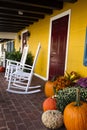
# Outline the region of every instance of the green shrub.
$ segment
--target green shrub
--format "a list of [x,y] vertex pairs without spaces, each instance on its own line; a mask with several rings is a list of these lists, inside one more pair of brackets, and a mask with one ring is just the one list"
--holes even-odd
[[[62,90],[59,90],[57,93],[57,97],[56,98],[57,102],[57,106],[58,110],[60,110],[62,113],[64,110],[64,109],[66,106],[67,105],[72,102],[76,100],[76,91],[77,87],[73,87],[75,86],[71,87],[68,87]],[[87,97],[87,89],[85,88],[78,87],[80,88],[80,97],[81,101],[86,101]]]
[[[6,52],[6,59],[15,60],[16,61],[20,61],[22,55],[23,54],[19,52],[21,51],[14,51],[10,52]],[[31,52],[28,52],[27,59],[26,60],[26,64],[31,65],[33,64],[33,61],[34,57]]]
[[28,52],[27,59],[26,60],[26,64],[31,65],[33,64],[34,57],[31,52]]
[[6,52],[6,59],[15,60],[16,61],[20,61],[22,55],[23,54],[18,51],[13,51],[11,52]]

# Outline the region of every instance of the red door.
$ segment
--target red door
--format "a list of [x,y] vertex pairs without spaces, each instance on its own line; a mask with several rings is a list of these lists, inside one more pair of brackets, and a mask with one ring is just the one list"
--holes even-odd
[[53,21],[52,24],[51,40],[51,46],[50,55],[50,59],[49,74],[49,79],[51,79],[55,76],[64,75],[65,63],[66,49],[67,35],[68,25],[68,21],[69,15],[67,15],[63,17]]

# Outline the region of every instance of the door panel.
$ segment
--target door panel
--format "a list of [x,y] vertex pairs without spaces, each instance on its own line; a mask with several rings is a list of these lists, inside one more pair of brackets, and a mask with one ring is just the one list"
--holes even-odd
[[67,33],[68,25],[68,17],[70,16],[66,15],[68,16],[65,16],[59,19],[53,21],[52,23],[52,27],[51,40],[51,46],[50,55],[50,59],[49,74],[49,79],[53,78],[53,76],[64,75],[65,62],[66,48]]

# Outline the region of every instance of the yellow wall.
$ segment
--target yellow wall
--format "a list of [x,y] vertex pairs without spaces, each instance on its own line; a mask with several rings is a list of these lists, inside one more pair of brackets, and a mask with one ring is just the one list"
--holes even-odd
[[15,40],[15,48],[18,52],[21,47],[21,40],[19,40],[19,35],[21,35],[21,31],[19,32],[18,32],[16,37]]
[[68,61],[68,66],[67,70],[69,71],[73,70],[78,72],[79,73],[83,76],[87,76],[87,67],[83,66],[84,49],[85,41],[86,30],[87,22],[87,8],[86,4],[87,6],[87,1],[78,0],[78,2],[74,5],[71,7],[71,16],[70,31],[70,37],[69,46]]
[[[30,44],[32,48],[32,52],[34,55],[39,41],[41,44],[41,48],[40,53],[37,64],[35,69],[39,75],[44,76],[42,77],[46,77],[47,69],[47,64],[48,56],[47,58],[48,54],[48,47],[49,33],[49,22],[50,22],[48,18],[43,19],[45,20],[40,20],[39,22],[34,24],[34,25],[29,28],[29,30],[31,33],[30,39],[29,40],[29,44]],[[44,24],[45,23],[47,24]]]
[[20,43],[18,39],[15,39],[15,48],[18,52],[19,51],[20,45]]
[[[87,22],[87,1],[79,0],[77,0],[79,1],[73,4],[71,3],[64,3],[64,8],[62,10],[58,11],[53,11],[55,12],[51,15],[45,17],[45,19],[40,20],[34,24],[30,26],[28,28],[31,34],[30,38],[29,39],[28,44],[30,44],[30,52],[31,50],[34,55],[39,41],[41,42],[41,49],[37,64],[35,70],[36,73],[41,76],[45,78],[46,78],[47,74],[47,70],[48,56],[48,50],[49,36],[50,18],[59,14],[70,9],[71,9],[71,15],[70,26],[69,43],[68,57],[67,70],[68,72],[72,71],[72,70],[77,72],[84,76],[87,76],[87,67],[84,67],[83,64],[84,49],[85,37]],[[17,47],[19,45],[18,43]]]

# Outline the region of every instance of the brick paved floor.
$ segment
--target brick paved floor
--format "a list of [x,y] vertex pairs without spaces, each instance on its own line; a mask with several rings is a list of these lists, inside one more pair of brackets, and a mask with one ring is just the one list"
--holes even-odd
[[[29,95],[25,95],[15,94],[9,93],[6,91],[8,83],[7,82],[4,77],[4,73],[0,73],[0,130],[47,130],[42,123],[41,118],[42,112],[42,103],[46,97],[45,96],[43,90],[41,92],[34,94]],[[36,83],[35,84],[39,83],[43,86],[42,87],[44,86],[44,81],[41,80],[34,77],[32,81],[33,81],[32,84]],[[63,127],[59,129],[57,130],[66,130]]]

